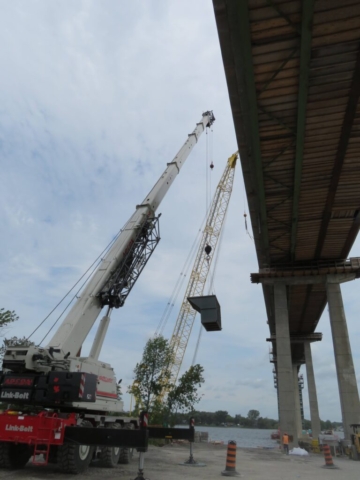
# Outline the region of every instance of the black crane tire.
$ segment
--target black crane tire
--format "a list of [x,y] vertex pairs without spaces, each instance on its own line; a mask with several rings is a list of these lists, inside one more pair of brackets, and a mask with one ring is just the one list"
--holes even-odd
[[[122,448],[118,447],[102,447],[100,452],[99,461],[99,467],[104,468],[114,468],[118,464]],[[117,423],[113,423],[109,428],[120,429],[122,424]]]
[[[58,447],[57,462],[61,471],[65,473],[74,474],[78,474],[84,472],[87,468],[93,458],[95,446],[65,444]],[[86,427],[91,427],[94,425],[89,421],[85,420],[81,422],[81,426]]]
[[31,457],[32,453],[31,447],[26,444],[16,444],[8,442],[0,442],[0,468],[13,469],[18,469],[23,468],[27,464]]
[[[120,464],[130,464],[133,456],[134,449],[132,448],[121,448],[120,450],[120,454],[118,462]],[[123,426],[124,429],[128,429],[129,430],[134,429],[134,425],[132,423],[128,423]]]

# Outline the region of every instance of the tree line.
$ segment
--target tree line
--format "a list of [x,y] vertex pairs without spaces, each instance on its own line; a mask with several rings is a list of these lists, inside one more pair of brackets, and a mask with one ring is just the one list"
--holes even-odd
[[[191,416],[194,417],[196,426],[236,426],[246,428],[270,429],[275,430],[279,428],[279,420],[260,416],[259,410],[251,409],[245,417],[239,414],[232,416],[226,411],[219,410],[215,412],[195,411],[191,412]],[[321,430],[331,430],[336,428],[342,426],[342,422],[333,422],[329,420],[325,421],[321,420]],[[177,413],[174,418],[176,425],[187,424],[189,420],[189,414]],[[303,430],[311,430],[311,420],[303,419]]]
[[[191,415],[195,420],[195,425],[199,426],[220,427],[224,426],[231,427],[236,426],[246,428],[256,428],[273,430],[277,430],[279,427],[279,420],[260,416],[260,412],[257,410],[249,410],[248,414],[244,416],[239,413],[233,416],[229,414],[226,410],[218,410],[214,412],[193,411]],[[342,426],[342,422],[333,422],[330,420],[320,420],[321,430],[334,430],[337,428]],[[189,415],[179,413],[175,415],[174,421],[178,425],[187,424],[189,420]],[[303,419],[303,430],[311,430],[311,420]]]
[[[233,416],[228,413],[228,411],[219,410],[215,412],[197,411],[191,412],[195,420],[195,425],[208,426],[239,426],[245,428],[278,429],[278,420],[276,420],[260,416],[259,410],[251,409],[246,416],[239,414]],[[187,417],[181,413],[176,416],[176,423],[181,424],[186,423]]]

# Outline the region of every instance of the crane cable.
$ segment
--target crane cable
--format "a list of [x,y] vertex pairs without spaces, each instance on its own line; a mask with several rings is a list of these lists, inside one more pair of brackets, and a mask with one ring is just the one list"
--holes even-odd
[[[222,246],[223,234],[225,228],[227,216],[227,210],[226,212],[223,225],[221,230],[218,247],[216,250],[214,264],[211,274],[210,278],[210,282],[208,290],[208,295],[215,293],[214,284],[215,273],[217,268],[219,258]],[[191,365],[194,366],[198,352],[203,330],[202,324],[200,324],[200,328],[199,330],[198,337]]]
[[[219,257],[219,252],[221,248],[221,243],[223,235],[223,227],[220,234],[218,250],[216,250],[215,257],[214,268],[210,267],[210,281],[208,295],[212,291],[213,287],[215,273],[217,265],[217,261]],[[210,149],[210,153],[211,163],[209,163],[207,158],[206,172],[208,172],[210,167],[210,171],[211,173],[214,167],[213,162],[213,130],[211,129]],[[210,209],[211,190],[211,175],[209,175],[209,182],[207,179],[206,190],[206,210]],[[200,328],[197,341],[193,358],[192,363],[192,367],[195,363],[197,354],[202,334],[202,325],[200,325]],[[226,214],[225,216],[224,223],[226,220]],[[210,192],[208,195],[208,190],[210,190]]]
[[203,226],[206,220],[206,216],[205,216],[199,229],[197,233],[188,255],[181,270],[180,275],[176,283],[172,293],[168,301],[154,335],[155,337],[162,335],[175,303],[178,296],[181,290],[183,283],[195,256],[195,249],[198,243],[198,240],[202,232]]
[[38,325],[30,334],[27,338],[28,341],[33,335],[49,318],[54,312],[65,300],[84,277],[86,277],[84,281],[76,292],[73,296],[70,301],[64,309],[60,314],[46,334],[42,339],[39,345],[41,344],[50,332],[69,307],[74,300],[78,295],[83,287],[94,272],[102,260],[102,257],[106,254],[122,232],[126,227],[128,223],[128,220],[123,227],[119,231],[99,255],[87,269],[80,277],[70,289],[45,317]]
[[[212,191],[211,178],[212,180],[212,175],[211,175],[214,167],[213,160],[213,131],[212,126],[210,130],[209,141],[209,148],[207,149],[206,162],[206,170],[207,174],[206,181],[206,211],[208,215],[210,207],[211,206],[212,194],[211,189]],[[210,172],[209,174],[209,170],[210,168]]]

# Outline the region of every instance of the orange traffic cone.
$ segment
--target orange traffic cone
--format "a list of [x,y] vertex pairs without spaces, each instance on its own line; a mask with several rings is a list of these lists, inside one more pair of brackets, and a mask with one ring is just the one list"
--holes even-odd
[[324,446],[323,444],[323,450],[325,461],[325,466],[324,464],[323,468],[330,468],[332,469],[339,468],[334,465],[330,449],[329,445],[325,444]]
[[229,441],[228,444],[227,451],[226,466],[225,470],[220,473],[224,476],[240,476],[240,475],[236,470],[236,442],[234,441]]

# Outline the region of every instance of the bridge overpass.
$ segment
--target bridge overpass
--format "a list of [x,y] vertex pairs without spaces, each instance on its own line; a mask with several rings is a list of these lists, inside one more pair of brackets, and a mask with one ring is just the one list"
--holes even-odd
[[310,407],[314,436],[320,432],[320,425],[310,343],[322,339],[316,328],[327,302],[329,307],[345,437],[349,439],[351,423],[360,423],[360,404],[341,293],[340,283],[360,277],[360,264],[357,258],[346,260],[359,230],[360,216],[360,2],[356,0],[213,0],[216,21],[244,178],[259,268],[258,272],[251,274],[251,281],[262,284],[270,332],[269,340],[273,345],[273,359],[278,391],[280,428],[296,438],[301,430],[301,421],[297,382],[300,365],[306,364],[310,399]]

